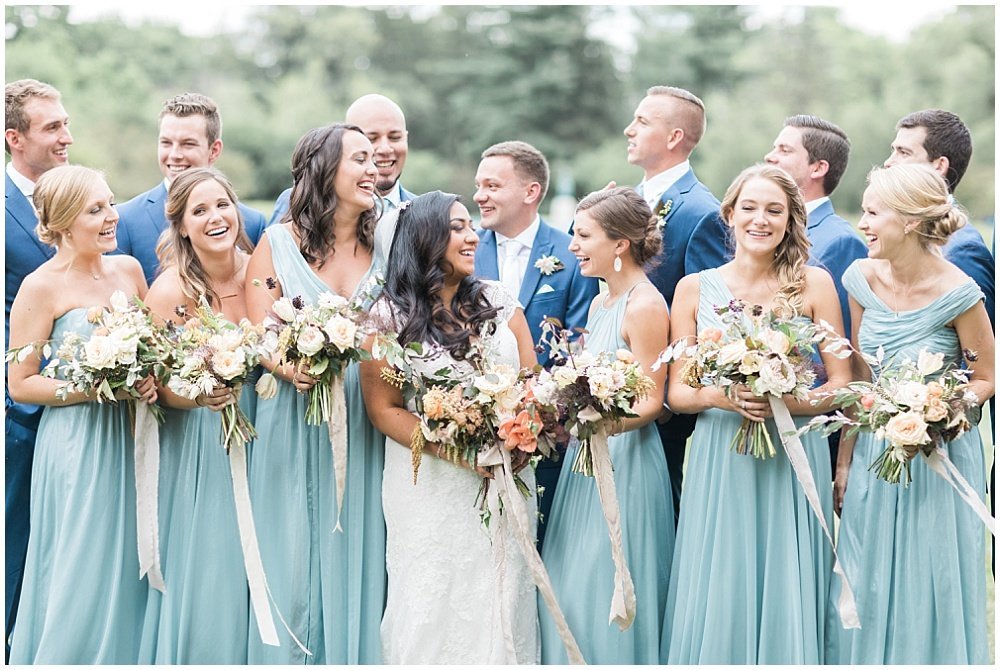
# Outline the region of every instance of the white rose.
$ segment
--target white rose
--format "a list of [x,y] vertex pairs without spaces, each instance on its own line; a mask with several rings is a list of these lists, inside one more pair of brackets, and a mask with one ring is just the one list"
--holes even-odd
[[927,387],[923,384],[918,382],[908,381],[899,384],[892,396],[895,402],[915,410],[922,410],[927,402]]
[[241,330],[227,329],[209,338],[208,343],[209,347],[216,351],[223,350],[235,350],[241,348],[243,343],[243,338]]
[[357,328],[355,323],[347,318],[339,316],[334,316],[324,325],[324,329],[330,341],[342,352],[354,346]]
[[129,365],[136,362],[138,341],[135,337],[122,337],[120,333],[112,333],[109,337],[110,342],[115,349],[115,356],[118,363],[124,365]]
[[769,329],[761,333],[760,337],[765,346],[772,352],[782,355],[786,355],[791,350],[791,343],[789,339],[783,332],[777,330]]
[[96,369],[106,369],[115,367],[117,357],[117,346],[108,336],[92,336],[84,345],[85,362],[89,366]]
[[770,358],[760,367],[759,376],[753,384],[753,391],[760,396],[769,393],[776,396],[791,392],[795,386],[795,378],[794,371],[788,363],[779,358]]
[[724,345],[720,350],[717,359],[719,366],[727,366],[741,361],[748,351],[746,346],[743,340],[738,340]]
[[326,341],[322,331],[318,328],[314,326],[306,326],[299,335],[296,341],[297,349],[306,356],[312,356],[322,350]]
[[285,322],[290,323],[294,321],[296,312],[291,300],[286,297],[282,297],[273,303],[272,310],[275,314]]
[[126,312],[129,308],[130,302],[128,296],[122,291],[118,290],[113,293],[110,300],[111,306],[116,312]]
[[242,349],[238,349],[233,351],[223,351],[217,352],[213,355],[212,362],[213,370],[221,377],[226,380],[230,380],[240,375],[245,370],[245,357]]
[[549,381],[544,383],[536,383],[533,387],[534,394],[539,403],[546,405],[553,405],[558,389],[558,385],[553,381]]
[[574,355],[575,366],[579,369],[583,369],[596,363],[597,359],[595,355],[588,351],[584,350]]
[[[590,391],[593,396],[603,401],[607,401],[613,394],[616,389],[614,375],[612,370],[607,368],[596,368],[589,371],[588,379]],[[621,380],[624,381],[623,375]]]
[[575,383],[579,375],[579,373],[577,369],[569,365],[564,365],[553,368],[552,377],[559,388],[564,388]]
[[348,305],[348,300],[342,296],[329,292],[323,292],[318,297],[317,303],[320,308],[338,310],[342,309]]
[[885,436],[892,444],[918,446],[929,442],[930,438],[927,432],[927,425],[921,415],[915,412],[905,412],[892,417],[885,425]]
[[939,370],[943,365],[944,357],[944,353],[930,353],[925,348],[919,352],[917,365],[919,373],[923,376],[927,376]]
[[265,373],[260,377],[255,386],[258,397],[265,400],[269,400],[275,397],[278,389],[277,381],[273,374],[269,373]]
[[757,351],[748,351],[742,358],[739,368],[740,373],[747,376],[757,374],[764,359],[761,353]]

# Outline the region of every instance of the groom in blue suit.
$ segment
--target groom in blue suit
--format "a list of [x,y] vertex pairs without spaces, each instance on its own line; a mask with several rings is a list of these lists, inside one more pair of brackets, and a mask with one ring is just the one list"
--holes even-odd
[[[41,242],[35,232],[37,217],[30,201],[36,182],[45,171],[68,163],[68,146],[74,142],[68,127],[68,116],[61,103],[60,94],[54,87],[32,79],[10,82],[5,87],[5,148],[12,159],[5,169],[5,352],[9,346],[9,320],[12,303],[25,277],[54,255],[54,249]],[[28,539],[30,515],[29,508],[30,484],[35,439],[42,408],[38,406],[15,403],[10,397],[5,384],[5,658],[9,655],[9,640],[16,616]]]
[[[159,268],[156,248],[159,237],[166,227],[165,207],[169,186],[177,175],[190,168],[210,167],[219,157],[223,149],[221,136],[222,124],[217,104],[206,96],[194,93],[185,93],[166,101],[159,115],[158,162],[164,180],[148,191],[119,206],[118,252],[135,257],[142,265],[147,284],[152,284]],[[240,203],[239,207],[247,234],[253,243],[257,243],[266,224],[263,214]]]
[[[569,251],[571,237],[542,221],[538,213],[549,183],[549,167],[543,154],[527,142],[509,141],[493,145],[484,151],[476,175],[476,192],[474,197],[481,214],[480,242],[475,255],[475,273],[477,277],[501,281],[516,296],[525,313],[534,343],[540,343],[541,323],[546,317],[555,317],[568,329],[585,327],[591,303],[599,291],[597,280],[580,275],[578,259]],[[538,525],[539,550],[544,537],[545,524],[552,502],[561,464],[543,459],[536,470],[537,483],[545,489],[538,503],[542,518]],[[541,351],[538,359],[543,365],[549,362],[548,351]]]
[[[720,204],[711,191],[698,180],[690,166],[689,158],[705,131],[705,107],[698,97],[679,87],[653,86],[636,108],[633,119],[625,129],[628,162],[644,169],[643,181],[636,187],[657,217],[663,234],[663,249],[648,277],[664,297],[669,308],[678,281],[685,275],[720,266],[729,260],[727,229],[720,216]],[[676,519],[679,514],[684,456],[688,437],[693,433],[696,415],[675,414],[657,424],[669,470]]]

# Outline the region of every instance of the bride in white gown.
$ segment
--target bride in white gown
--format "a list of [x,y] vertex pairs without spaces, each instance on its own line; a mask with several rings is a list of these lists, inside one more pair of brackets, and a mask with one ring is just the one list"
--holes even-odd
[[[371,421],[387,436],[382,496],[387,529],[386,562],[388,577],[387,601],[381,629],[384,664],[521,664],[538,662],[537,606],[536,591],[525,562],[507,524],[492,523],[489,531],[481,524],[476,498],[484,471],[438,457],[439,445],[427,444],[414,485],[409,440],[419,420],[405,404],[401,392],[380,378],[383,361],[362,363],[362,384]],[[464,359],[471,339],[482,335],[490,363],[506,363],[516,368],[535,365],[533,345],[525,317],[513,297],[501,284],[472,279],[474,254],[478,241],[467,209],[454,195],[432,192],[415,199],[400,215],[386,273],[385,291],[372,310],[380,329],[398,332],[400,343],[421,342],[439,352],[426,362],[428,373],[446,366],[472,374],[472,364]],[[531,491],[535,490],[534,473],[529,466],[520,473]],[[536,499],[525,500],[534,534]]]

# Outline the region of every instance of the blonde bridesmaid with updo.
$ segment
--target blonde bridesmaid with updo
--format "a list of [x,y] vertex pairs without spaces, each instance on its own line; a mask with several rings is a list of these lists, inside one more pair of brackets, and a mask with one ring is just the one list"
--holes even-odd
[[[30,355],[24,362],[10,362],[6,381],[13,400],[44,406],[36,442],[31,485],[30,533],[18,616],[12,635],[10,664],[135,665],[149,585],[139,578],[136,532],[136,493],[133,431],[127,403],[98,403],[95,397],[73,391],[61,400],[55,394],[65,381],[41,376],[39,358]],[[147,288],[140,264],[129,256],[105,254],[115,251],[118,219],[112,192],[99,172],[80,166],[59,166],[42,174],[32,196],[39,220],[37,231],[40,240],[57,248],[55,255],[26,277],[14,301],[10,317],[10,348],[51,339],[58,341],[69,331],[87,338],[96,327],[87,319],[91,308],[109,307],[115,291],[144,298]],[[151,376],[136,383],[142,402],[154,403],[158,392]]]

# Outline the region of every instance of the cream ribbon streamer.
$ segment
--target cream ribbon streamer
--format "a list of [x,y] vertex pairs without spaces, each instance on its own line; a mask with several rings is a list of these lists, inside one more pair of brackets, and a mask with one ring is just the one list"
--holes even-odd
[[782,398],[771,394],[767,395],[783,446],[797,478],[810,505],[832,547],[835,560],[834,571],[840,578],[842,587],[838,604],[838,612],[842,625],[846,629],[860,629],[861,627],[854,594],[839,559],[833,538],[823,514],[816,485],[804,449],[798,436],[796,427],[789,411]]
[[136,484],[137,544],[139,564],[139,580],[148,575],[149,586],[165,593],[165,584],[161,571],[159,555],[158,496],[159,457],[159,426],[148,404],[141,401],[131,401],[135,410],[134,445],[135,475]]
[[334,532],[343,532],[340,520],[341,516],[347,473],[347,422],[345,393],[343,376],[334,376],[331,381],[330,393],[331,397],[331,410],[328,419],[328,432],[332,453],[336,490],[337,515]]
[[244,443],[237,443],[230,449],[229,458],[239,531],[250,592],[250,598],[262,643],[273,646],[280,646],[280,644],[268,601],[269,597],[284,627],[298,647],[308,656],[313,655],[296,637],[282,616],[276,604],[271,596],[262,564],[249,495],[246,452]]
[[615,570],[614,581],[615,585],[609,617],[609,624],[615,622],[623,632],[633,624],[636,608],[636,598],[633,581],[625,559],[623,547],[620,514],[613,472],[613,467],[610,457],[606,428],[602,426],[598,428],[590,439],[590,446],[594,468],[594,475],[602,508],[608,528]]
[[930,455],[921,452],[928,466],[952,486],[958,494],[980,518],[994,537],[996,536],[995,527],[995,518],[990,513],[976,491],[968,482],[949,458],[946,451],[938,445]]
[[[559,605],[546,569],[537,550],[524,501],[515,481],[509,451],[495,443],[490,449],[480,454],[478,464],[484,467],[491,467],[495,477],[488,494],[494,545],[503,544],[504,529],[509,517],[513,521],[512,530],[536,586],[544,601],[566,650],[570,664],[582,666],[586,663]],[[505,611],[501,611],[501,623],[506,626],[504,630],[505,639],[513,659],[513,637],[509,630],[509,617]],[[504,501],[506,511],[500,515],[500,499]],[[504,556],[503,549],[499,553],[494,549],[495,560]],[[503,575],[505,566],[500,565],[496,573]],[[494,589],[502,595],[502,589]]]

